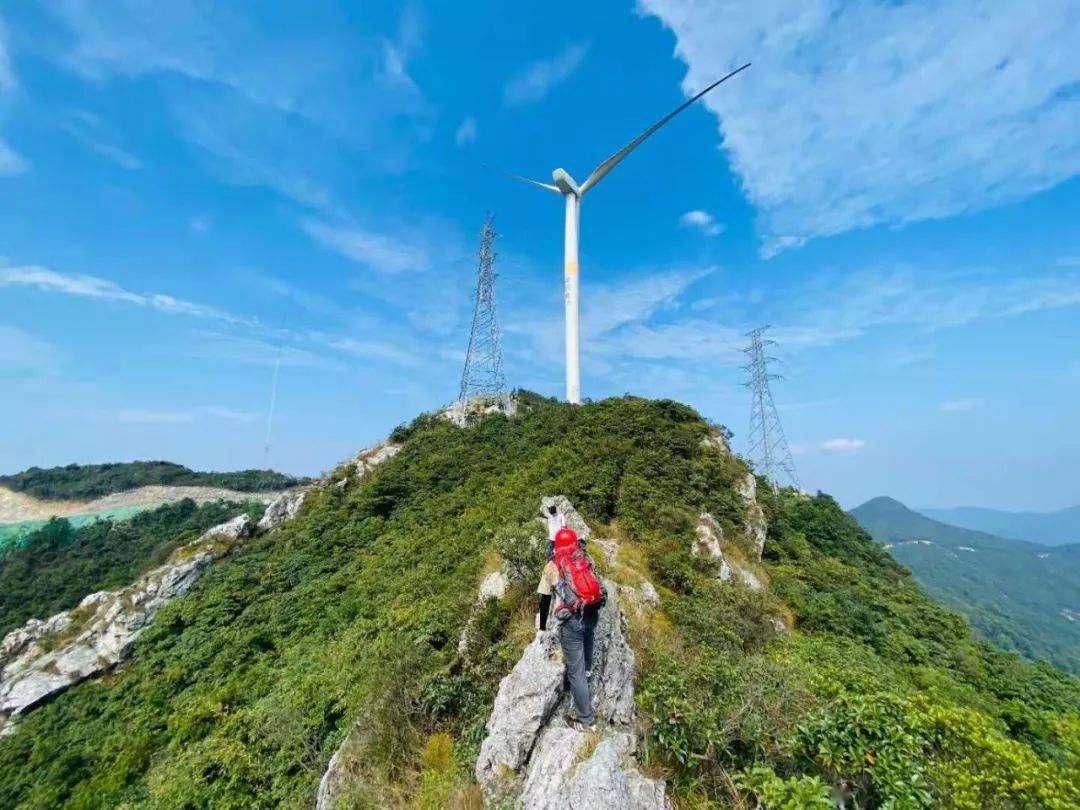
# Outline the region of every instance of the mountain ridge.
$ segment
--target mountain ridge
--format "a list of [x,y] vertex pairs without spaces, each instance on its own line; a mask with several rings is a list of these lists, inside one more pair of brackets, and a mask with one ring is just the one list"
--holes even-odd
[[1010,539],[1023,540],[1053,546],[1080,543],[1080,505],[1047,512],[1024,510],[1018,511],[1000,510],[991,508],[963,506],[948,508],[923,508],[916,510],[928,517],[961,527],[985,532]]
[[[503,681],[530,651],[555,653],[554,644],[537,641],[533,613],[547,534],[535,515],[542,498],[557,493],[573,504],[590,531],[598,559],[628,605],[626,639],[635,654],[635,722],[620,739],[560,760],[579,776],[636,750],[647,778],[664,779],[673,802],[824,807],[832,793],[865,807],[1075,806],[1080,799],[1069,717],[1080,709],[1080,682],[1045,664],[1031,664],[975,638],[963,618],[928,597],[901,566],[829,497],[754,487],[766,540],[760,556],[745,492],[749,468],[697,412],[674,401],[625,397],[573,406],[522,393],[517,415],[493,414],[459,426],[436,414],[424,415],[393,433],[392,439],[314,483],[299,513],[210,565],[185,595],[160,608],[122,668],[70,688],[26,714],[0,746],[0,805],[7,807],[297,807],[314,805],[321,777],[348,740],[343,806],[476,808],[482,799],[474,772]],[[492,574],[510,571],[496,598],[479,600]],[[729,570],[752,567],[759,588]]]
[[1072,672],[1080,672],[1080,626],[1071,618],[1080,608],[1080,544],[1051,546],[999,537],[988,533],[952,526],[916,512],[895,499],[881,495],[851,510],[850,514],[898,560],[912,570],[918,580],[932,595],[961,610],[981,633],[1007,649],[1015,650],[1030,658],[1046,658]]

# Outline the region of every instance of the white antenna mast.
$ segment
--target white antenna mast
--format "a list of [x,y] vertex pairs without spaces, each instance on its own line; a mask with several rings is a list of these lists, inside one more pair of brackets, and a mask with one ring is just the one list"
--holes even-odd
[[579,336],[579,266],[578,257],[580,200],[587,191],[600,182],[619,162],[668,121],[723,82],[750,66],[746,63],[708,86],[662,118],[635,138],[625,147],[601,163],[580,186],[573,179],[564,169],[558,168],[552,173],[553,185],[510,173],[512,178],[565,196],[564,260],[565,306],[566,398],[571,403],[580,404]]

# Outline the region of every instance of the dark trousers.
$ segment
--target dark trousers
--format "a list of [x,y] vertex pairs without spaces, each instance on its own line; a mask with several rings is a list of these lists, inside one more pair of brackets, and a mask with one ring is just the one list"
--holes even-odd
[[594,641],[594,632],[598,619],[598,610],[587,610],[581,615],[573,615],[559,626],[559,638],[564,657],[570,690],[578,717],[583,724],[591,724],[595,720],[586,672],[591,670],[592,666]]

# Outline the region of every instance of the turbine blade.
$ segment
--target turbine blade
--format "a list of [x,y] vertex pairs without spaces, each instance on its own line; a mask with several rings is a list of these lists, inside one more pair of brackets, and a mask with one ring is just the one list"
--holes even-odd
[[507,171],[493,168],[485,164],[481,164],[490,170],[495,171],[512,179],[560,194],[562,193],[556,186],[535,180]]
[[638,136],[625,147],[601,163],[584,182],[579,188],[582,195],[601,180],[624,158],[645,140],[679,113],[694,103],[717,86],[750,66],[749,62],[740,67],[711,84],[662,118]]

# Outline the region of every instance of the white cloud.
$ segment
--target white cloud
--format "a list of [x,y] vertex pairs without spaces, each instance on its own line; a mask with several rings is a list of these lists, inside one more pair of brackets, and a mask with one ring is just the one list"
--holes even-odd
[[980,398],[969,398],[967,399],[960,399],[941,402],[938,406],[940,411],[944,413],[966,413],[977,409],[983,406],[984,400]]
[[852,453],[862,449],[865,445],[865,440],[854,438],[839,437],[822,441],[818,447],[823,452],[846,453]]
[[[17,88],[15,76],[13,71],[7,46],[7,32],[2,20],[0,20],[0,99],[15,92]],[[27,160],[0,139],[0,176],[22,174],[30,168]]]
[[539,101],[546,97],[552,88],[570,78],[581,64],[589,49],[589,44],[582,42],[569,44],[554,57],[534,61],[509,79],[504,87],[503,97],[506,104],[513,106],[518,106]]
[[463,148],[470,145],[476,141],[478,134],[476,119],[470,116],[465,118],[458,127],[455,134],[455,142],[458,148]]
[[427,252],[422,248],[394,237],[353,226],[335,226],[314,220],[306,220],[301,224],[305,232],[325,248],[338,253],[356,263],[378,272],[394,274],[409,271],[425,270],[431,265]]
[[256,415],[219,406],[200,406],[191,409],[179,410],[123,409],[117,415],[117,420],[124,423],[143,424],[184,424],[202,420],[212,420],[242,423],[250,423],[256,420]]
[[8,50],[8,39],[7,30],[2,20],[0,20],[0,94],[14,91],[17,85]]
[[60,364],[59,352],[49,343],[30,333],[18,328],[0,324],[0,377],[6,372],[13,372],[37,375],[47,375],[55,372]]
[[725,230],[725,226],[717,221],[713,215],[703,210],[690,210],[681,215],[679,221],[681,226],[686,227],[694,228],[709,236],[716,236],[720,234]]
[[40,266],[20,266],[16,267],[0,267],[0,287],[30,287],[43,291],[106,301],[121,302],[165,312],[221,321],[229,324],[254,326],[258,323],[255,319],[231,314],[216,308],[179,299],[167,294],[158,293],[144,294],[130,291],[109,280],[87,275],[65,275]]
[[123,168],[130,171],[136,171],[141,169],[143,165],[141,160],[136,156],[128,151],[106,140],[96,131],[100,129],[100,122],[97,117],[84,111],[78,111],[71,116],[71,120],[61,124],[61,128],[88,148]]
[[188,224],[190,232],[197,234],[202,234],[207,232],[210,227],[210,220],[205,216],[196,216],[191,219]]
[[29,165],[28,161],[13,150],[6,144],[0,140],[0,175],[16,175],[24,173],[29,169]]
[[435,112],[409,73],[409,61],[422,42],[422,19],[412,4],[402,9],[396,33],[357,32],[340,9],[314,9],[305,17],[303,37],[272,15],[206,2],[133,3],[128,0],[67,0],[48,9],[68,31],[62,50],[47,55],[90,81],[111,77],[183,77],[161,88],[162,102],[174,117],[176,134],[201,148],[211,170],[228,183],[266,186],[306,206],[329,207],[329,182],[342,174],[341,163],[382,171],[399,171],[409,163],[414,145],[430,138]]
[[736,0],[638,0],[643,12],[656,15],[676,35],[676,55],[689,65],[684,90],[698,89],[746,60],[754,66],[706,97],[704,103],[719,118],[723,147],[750,200],[758,209],[766,254],[819,237],[879,223],[898,224],[975,210],[1022,198],[1055,185],[1080,170],[1080,96],[1075,91],[1080,74],[1075,52],[1080,35],[1080,18],[1070,0],[1033,0],[1023,3],[837,3],[830,0],[765,0],[749,6]]

